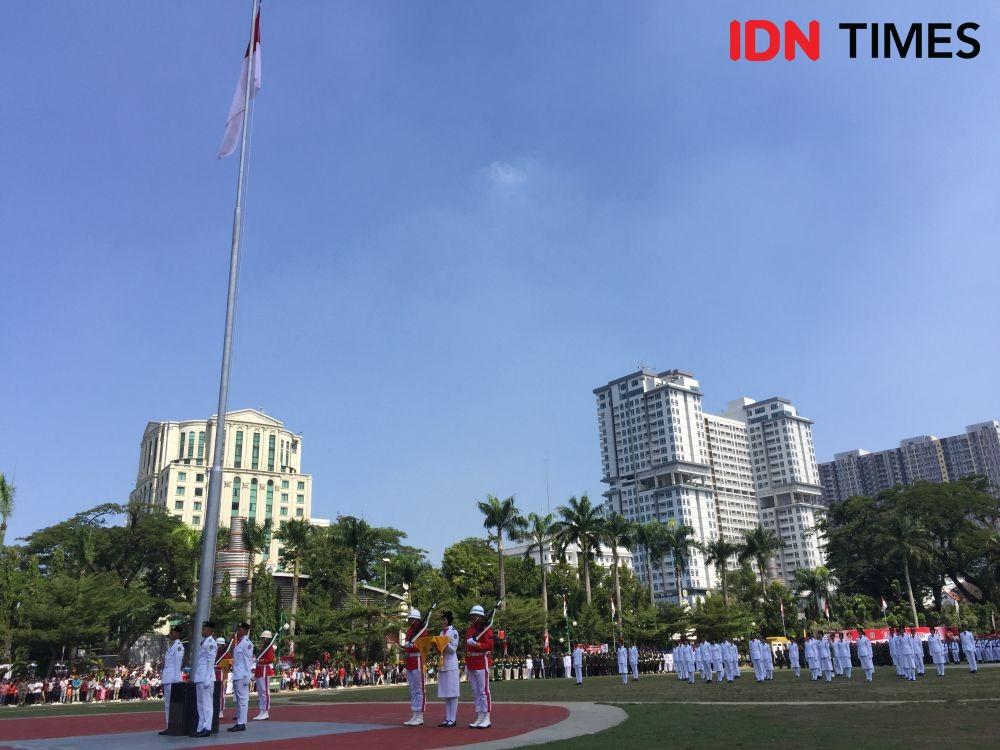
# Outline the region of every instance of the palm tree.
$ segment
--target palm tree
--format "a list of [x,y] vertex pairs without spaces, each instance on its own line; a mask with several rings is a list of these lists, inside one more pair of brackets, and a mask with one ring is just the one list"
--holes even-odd
[[666,553],[664,527],[659,521],[649,521],[637,526],[635,530],[635,543],[644,549],[645,555],[646,572],[651,606],[656,606],[653,582],[653,569],[660,566]]
[[672,519],[664,528],[664,548],[672,553],[678,605],[682,599],[682,573],[692,552],[698,544],[693,527],[686,525],[679,525]]
[[247,590],[246,617],[250,622],[252,615],[253,580],[256,566],[256,556],[266,551],[270,544],[272,529],[272,521],[268,517],[261,525],[253,518],[244,521],[243,536],[244,543],[250,557],[247,580]]
[[560,518],[555,525],[555,534],[561,555],[565,555],[566,548],[572,544],[577,544],[580,552],[579,564],[583,567],[584,584],[587,604],[591,604],[592,598],[589,563],[592,556],[601,552],[601,529],[603,525],[603,518],[600,507],[592,505],[587,494],[582,494],[578,500],[575,496],[569,498],[567,505],[556,508]]
[[495,528],[495,534],[490,534],[490,539],[495,540],[497,544],[499,571],[499,595],[501,608],[506,610],[506,596],[503,545],[503,535],[514,532],[523,525],[523,520],[516,506],[513,496],[501,500],[492,494],[488,494],[485,501],[477,501],[477,507],[484,516],[483,526],[488,531]]
[[545,556],[553,546],[554,536],[554,523],[552,514],[548,513],[544,516],[531,512],[527,517],[524,524],[517,527],[515,537],[517,541],[529,543],[524,555],[531,556],[537,549],[541,573],[542,604],[545,617],[545,625],[547,630],[548,605],[547,594],[547,563]]
[[886,557],[903,563],[905,581],[910,605],[914,629],[919,626],[910,573],[910,562],[920,562],[927,557],[926,546],[926,531],[920,523],[911,516],[896,509],[882,519],[878,532],[886,549]]
[[0,547],[4,546],[8,517],[12,514],[14,507],[14,500],[16,488],[10,480],[8,480],[4,474],[0,473]]
[[700,547],[706,557],[706,562],[715,566],[720,578],[724,609],[728,609],[728,565],[731,560],[739,555],[742,545],[727,540],[721,536]]
[[610,547],[613,560],[613,580],[615,601],[618,613],[622,613],[619,561],[619,548],[632,549],[634,545],[635,533],[635,524],[618,513],[612,513],[603,523],[602,534],[603,541]]
[[293,519],[282,522],[274,536],[282,544],[280,556],[282,561],[286,563],[291,563],[293,575],[292,588],[292,597],[289,628],[289,640],[293,639],[295,634],[296,622],[295,618],[298,610],[298,593],[301,561],[312,535],[312,527],[307,521],[300,519]]
[[765,579],[765,571],[768,560],[774,557],[784,546],[784,542],[776,532],[767,529],[760,525],[754,528],[743,532],[744,538],[743,548],[739,555],[740,562],[754,561],[757,565],[764,599],[767,599]]
[[816,613],[816,619],[819,619],[821,611],[821,597],[826,597],[829,602],[831,589],[836,583],[836,579],[828,568],[821,566],[812,569],[800,568],[794,571],[795,584],[794,588],[796,593],[801,597],[809,596],[813,597]]
[[351,516],[342,516],[338,518],[337,528],[338,540],[341,544],[352,552],[352,594],[356,599],[358,590],[359,564],[364,563],[370,555],[378,539],[378,531],[364,520]]

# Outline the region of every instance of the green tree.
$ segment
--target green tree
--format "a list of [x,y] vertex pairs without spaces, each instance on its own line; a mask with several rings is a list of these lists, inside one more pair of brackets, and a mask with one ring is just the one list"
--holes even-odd
[[524,555],[531,556],[537,552],[541,577],[542,608],[544,615],[544,622],[546,630],[548,623],[548,610],[547,562],[544,555],[549,554],[554,545],[555,533],[554,516],[550,513],[543,516],[531,511],[525,519],[525,523],[517,529],[516,541],[528,544]]
[[741,562],[754,561],[757,565],[760,578],[761,590],[766,600],[766,586],[765,579],[767,562],[783,549],[785,543],[776,532],[767,529],[759,525],[754,528],[743,532],[744,540],[739,557]]
[[885,556],[902,564],[907,595],[912,617],[913,627],[920,627],[910,573],[911,562],[926,560],[929,556],[927,550],[929,543],[927,531],[918,520],[903,511],[890,513],[884,518],[879,530],[880,535],[884,541]]
[[513,495],[502,500],[492,494],[488,494],[485,501],[477,501],[477,507],[484,517],[483,524],[488,533],[493,529],[490,539],[496,542],[497,547],[499,578],[499,596],[501,609],[506,609],[506,591],[505,570],[505,563],[503,551],[503,540],[505,534],[516,533],[519,528],[523,527],[524,522],[516,506]]
[[673,565],[678,601],[678,605],[682,600],[683,592],[682,574],[687,565],[693,550],[697,548],[698,543],[695,537],[695,530],[689,525],[678,525],[672,518],[669,523],[664,526],[663,539],[664,548],[672,553]]
[[0,473],[0,547],[4,546],[8,520],[9,516],[13,513],[15,493],[16,489],[12,482],[2,473]]
[[452,582],[457,595],[467,595],[477,599],[483,591],[495,591],[494,586],[497,581],[497,561],[488,543],[480,537],[470,537],[455,543],[446,548],[443,555],[442,572],[446,579]]
[[365,567],[366,560],[370,559],[378,541],[378,532],[367,521],[351,516],[342,516],[337,519],[338,537],[342,546],[348,550],[352,560],[351,575],[351,590],[354,597],[358,595],[359,565]]
[[253,589],[257,555],[266,552],[271,543],[272,523],[270,517],[260,524],[253,518],[244,521],[243,538],[244,544],[250,557],[250,564],[248,570],[247,583],[246,618],[251,621],[253,614]]
[[281,523],[274,537],[281,543],[280,560],[285,566],[290,565],[292,569],[292,596],[289,629],[289,639],[294,645],[294,639],[296,632],[296,616],[298,612],[299,586],[302,559],[308,547],[312,533],[312,528],[308,521],[297,519],[291,519]]
[[620,579],[620,561],[619,548],[624,548],[631,551],[635,543],[635,524],[627,519],[622,515],[617,513],[611,513],[604,522],[601,535],[604,542],[610,548],[612,555],[612,570],[615,600],[617,611],[622,613],[622,601]]
[[794,571],[794,590],[799,596],[809,597],[811,603],[814,608],[813,612],[815,621],[821,617],[821,598],[831,599],[831,591],[836,585],[836,579],[828,568],[824,566],[818,566],[810,569],[800,567]]
[[664,526],[659,521],[648,521],[636,527],[635,534],[635,543],[643,549],[645,554],[646,577],[648,584],[650,605],[655,606],[656,602],[653,581],[653,570],[661,565],[667,552],[667,545]]
[[724,606],[728,607],[729,602],[728,593],[728,581],[729,563],[737,558],[742,549],[742,545],[730,541],[720,536],[716,539],[709,542],[701,547],[706,557],[706,562],[716,567],[721,583],[721,590]]
[[720,596],[710,594],[693,608],[689,616],[691,626],[696,632],[699,639],[717,642],[727,638],[732,638],[750,631],[750,617],[740,604],[735,603],[730,606],[725,603]]
[[591,603],[592,598],[590,562],[593,555],[601,553],[601,530],[604,523],[600,508],[592,505],[587,495],[583,493],[578,500],[575,496],[569,498],[566,505],[557,508],[559,519],[556,523],[554,529],[560,556],[564,555],[568,546],[575,544],[579,547],[579,562],[583,572],[584,588],[587,604]]

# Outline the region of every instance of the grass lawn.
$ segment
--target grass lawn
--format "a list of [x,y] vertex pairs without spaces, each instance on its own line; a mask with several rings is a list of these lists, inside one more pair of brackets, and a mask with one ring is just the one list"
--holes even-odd
[[[580,689],[569,680],[536,680],[493,683],[493,698],[499,702],[591,701],[620,705],[630,716],[623,724],[597,734],[543,746],[552,750],[606,750],[610,747],[644,748],[665,745],[674,748],[841,748],[852,750],[895,748],[1000,748],[1000,668],[984,668],[975,676],[963,668],[949,668],[943,679],[929,673],[914,684],[897,679],[891,669],[877,670],[874,683],[867,685],[857,671],[851,683],[839,678],[830,684],[811,682],[807,675],[796,681],[787,670],[777,672],[773,682],[758,685],[749,672],[736,684],[684,684],[672,676],[647,676],[625,688],[616,677],[588,678]],[[388,687],[275,694],[273,706],[286,702],[406,701],[406,687]],[[143,703],[57,706],[20,709],[0,709],[0,720],[7,718],[161,710],[157,701]],[[429,685],[429,715],[435,718],[442,708],[435,704],[436,686]],[[513,709],[502,707],[495,712],[495,721],[503,722],[503,713]],[[468,684],[462,684],[463,701],[470,699]]]

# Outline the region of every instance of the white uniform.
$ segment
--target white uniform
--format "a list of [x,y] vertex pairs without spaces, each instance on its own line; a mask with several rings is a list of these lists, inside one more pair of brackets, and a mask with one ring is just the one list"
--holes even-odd
[[582,685],[583,681],[583,657],[584,653],[582,647],[578,646],[572,651],[572,666],[576,684]]
[[978,667],[975,649],[974,637],[970,630],[961,631],[959,638],[962,650],[965,654],[970,672],[976,672]]
[[948,643],[948,647],[951,657],[951,661],[957,664],[961,662],[960,655],[959,642],[955,639],[951,638]]
[[563,654],[563,665],[564,673],[565,677],[570,678],[573,676],[573,658],[571,654]]
[[634,680],[639,680],[638,661],[638,647],[634,645],[629,649],[628,656],[628,661],[631,674]]
[[833,660],[832,645],[826,635],[819,643],[819,655],[821,668],[826,682],[831,682],[833,675]]
[[800,678],[801,671],[798,642],[793,641],[788,644],[788,655],[790,667],[794,673],[796,678]]
[[912,648],[913,664],[917,674],[921,676],[925,675],[924,650],[923,641],[915,631],[912,637]]
[[459,634],[453,626],[450,625],[440,634],[450,639],[441,656],[438,674],[438,697],[445,701],[445,720],[453,723],[456,719],[459,694],[459,667],[457,655],[459,640]]
[[804,648],[804,655],[811,674],[811,679],[814,681],[818,680],[820,675],[820,663],[818,642],[813,636],[805,642]]
[[726,678],[728,682],[732,682],[738,674],[738,652],[733,644],[728,639],[722,643],[723,656]]
[[840,635],[836,642],[836,654],[840,674],[844,674],[849,680],[852,676],[852,662],[849,642],[845,640]]
[[757,682],[763,682],[765,677],[764,655],[762,650],[763,646],[761,642],[756,638],[752,638],[749,643],[749,654],[754,670]]
[[773,680],[774,669],[773,660],[773,652],[770,643],[763,641],[761,643],[761,651],[763,658],[764,674],[766,680]]
[[873,651],[871,641],[862,633],[858,636],[857,647],[858,658],[865,675],[867,681],[871,683],[874,671],[873,658]]
[[215,709],[213,702],[215,675],[215,664],[218,646],[213,636],[208,636],[202,640],[196,659],[192,681],[196,685],[198,713],[198,722],[197,731],[211,731]]
[[233,690],[236,707],[236,725],[246,725],[249,700],[249,687],[256,663],[254,655],[253,643],[248,636],[244,635],[234,648],[231,673],[233,684]]
[[937,670],[938,676],[944,676],[945,672],[945,666],[947,659],[947,646],[936,633],[931,633],[928,640],[928,645],[931,658]]
[[712,669],[716,674],[718,682],[722,683],[725,673],[725,663],[723,655],[723,646],[720,644],[712,644],[710,650],[712,662]]
[[169,723],[171,688],[173,683],[182,682],[181,672],[184,654],[183,643],[178,639],[172,642],[168,647],[164,657],[164,665],[161,678],[163,691],[165,714],[168,725]]
[[618,672],[621,676],[623,684],[628,684],[628,651],[624,645],[620,645],[617,650],[617,664]]

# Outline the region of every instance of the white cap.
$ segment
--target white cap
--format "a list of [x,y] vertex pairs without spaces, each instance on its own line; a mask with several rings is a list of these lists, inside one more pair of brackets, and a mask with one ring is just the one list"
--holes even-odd
[[226,641],[225,640],[225,639],[221,637],[217,637],[216,640],[217,644],[222,645],[224,645]]
[[260,637],[263,639],[269,639],[273,637],[273,633],[269,630],[265,630],[261,632]]
[[480,605],[474,605],[470,611],[469,615],[477,615],[484,616],[485,614],[483,607]]
[[415,608],[412,608],[409,613],[408,616],[409,619],[413,619],[420,620],[421,618],[421,614],[419,610]]

